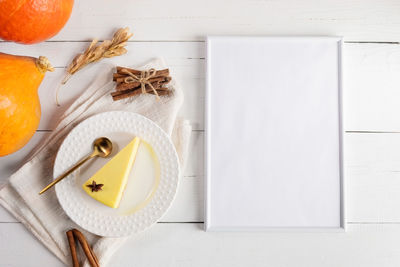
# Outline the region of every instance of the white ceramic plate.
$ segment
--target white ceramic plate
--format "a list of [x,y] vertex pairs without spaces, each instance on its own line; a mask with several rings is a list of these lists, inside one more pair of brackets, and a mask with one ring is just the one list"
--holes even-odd
[[[92,141],[101,136],[108,137],[113,143],[113,153],[107,159],[99,158],[93,159],[88,163],[56,185],[56,194],[61,205],[68,216],[81,227],[97,235],[112,237],[119,237],[141,232],[158,221],[171,205],[177,190],[179,174],[179,163],[175,149],[169,137],[160,127],[150,120],[140,115],[134,113],[121,111],[111,111],[92,116],[75,127],[64,140],[58,152],[54,166],[54,177],[58,176],[79,160],[92,151]],[[135,137],[139,136],[143,141],[140,145],[134,167],[131,172],[127,186],[118,209],[113,209],[104,205],[88,196],[82,189],[82,184]]]

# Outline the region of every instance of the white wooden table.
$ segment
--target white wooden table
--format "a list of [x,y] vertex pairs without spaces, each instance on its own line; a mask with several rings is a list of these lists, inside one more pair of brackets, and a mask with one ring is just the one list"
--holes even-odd
[[[51,132],[61,114],[90,82],[98,68],[93,66],[77,74],[60,92],[61,108],[54,103],[55,88],[63,75],[64,68],[76,52],[82,50],[91,38],[107,39],[117,27],[129,26],[136,34],[128,46],[129,54],[109,61],[113,63],[127,65],[140,64],[156,56],[164,57],[173,73],[183,86],[186,98],[181,114],[190,119],[193,126],[190,158],[175,201],[167,215],[154,227],[128,243],[116,253],[110,266],[158,267],[207,266],[399,266],[400,262],[400,11],[400,2],[395,0],[224,0],[167,0],[112,0],[76,0],[72,17],[63,31],[51,40],[37,45],[26,46],[0,41],[0,52],[35,56],[46,55],[56,67],[55,73],[49,73],[39,90],[42,107],[42,120],[37,132],[29,144],[17,153],[0,159],[0,183],[4,183],[11,174],[18,169],[38,142]],[[348,233],[207,233],[203,231],[203,214],[204,62],[204,37],[209,34],[280,35],[344,35],[345,137],[346,200]],[[4,210],[0,207],[0,267],[63,266],[60,262],[37,241],[26,229]]]

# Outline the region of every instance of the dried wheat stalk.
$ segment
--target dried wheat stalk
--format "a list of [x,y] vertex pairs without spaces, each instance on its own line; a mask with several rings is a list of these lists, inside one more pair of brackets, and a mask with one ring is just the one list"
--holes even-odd
[[72,61],[66,69],[67,72],[61,84],[65,84],[73,74],[80,70],[89,64],[100,60],[104,58],[109,58],[122,55],[126,53],[127,51],[125,47],[129,38],[133,36],[128,27],[117,30],[111,40],[106,40],[99,44],[98,45],[98,40],[94,39],[84,53],[78,54]]

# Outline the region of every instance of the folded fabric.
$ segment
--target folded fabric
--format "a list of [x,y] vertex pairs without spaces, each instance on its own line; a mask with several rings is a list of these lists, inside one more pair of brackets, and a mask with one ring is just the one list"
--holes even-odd
[[[98,75],[93,82],[69,108],[61,118],[56,128],[36,149],[30,160],[11,176],[8,182],[0,191],[0,203],[21,222],[52,252],[65,264],[71,263],[65,232],[72,228],[78,228],[84,233],[88,240],[92,244],[102,266],[105,266],[116,249],[123,243],[126,238],[108,238],[96,236],[83,230],[68,218],[59,204],[54,190],[50,190],[39,197],[38,192],[46,185],[53,180],[53,164],[58,149],[66,135],[79,123],[92,115],[106,111],[119,110],[129,111],[138,113],[154,121],[171,136],[177,150],[181,165],[183,167],[191,131],[191,127],[188,122],[182,119],[177,119],[177,114],[183,102],[183,94],[173,78],[168,86],[173,90],[173,94],[169,96],[163,96],[158,101],[153,95],[145,94],[117,101],[113,101],[110,93],[115,85],[110,79],[113,68],[108,65],[103,68],[104,72]],[[167,68],[161,59],[157,59],[140,68],[144,69],[153,68],[158,69]]]

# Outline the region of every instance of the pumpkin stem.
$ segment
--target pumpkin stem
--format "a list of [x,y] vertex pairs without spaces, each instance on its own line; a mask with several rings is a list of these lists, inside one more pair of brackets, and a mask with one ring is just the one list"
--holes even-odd
[[41,56],[35,60],[37,61],[35,62],[37,67],[41,73],[45,73],[47,71],[54,71],[54,69],[47,58],[43,56]]

